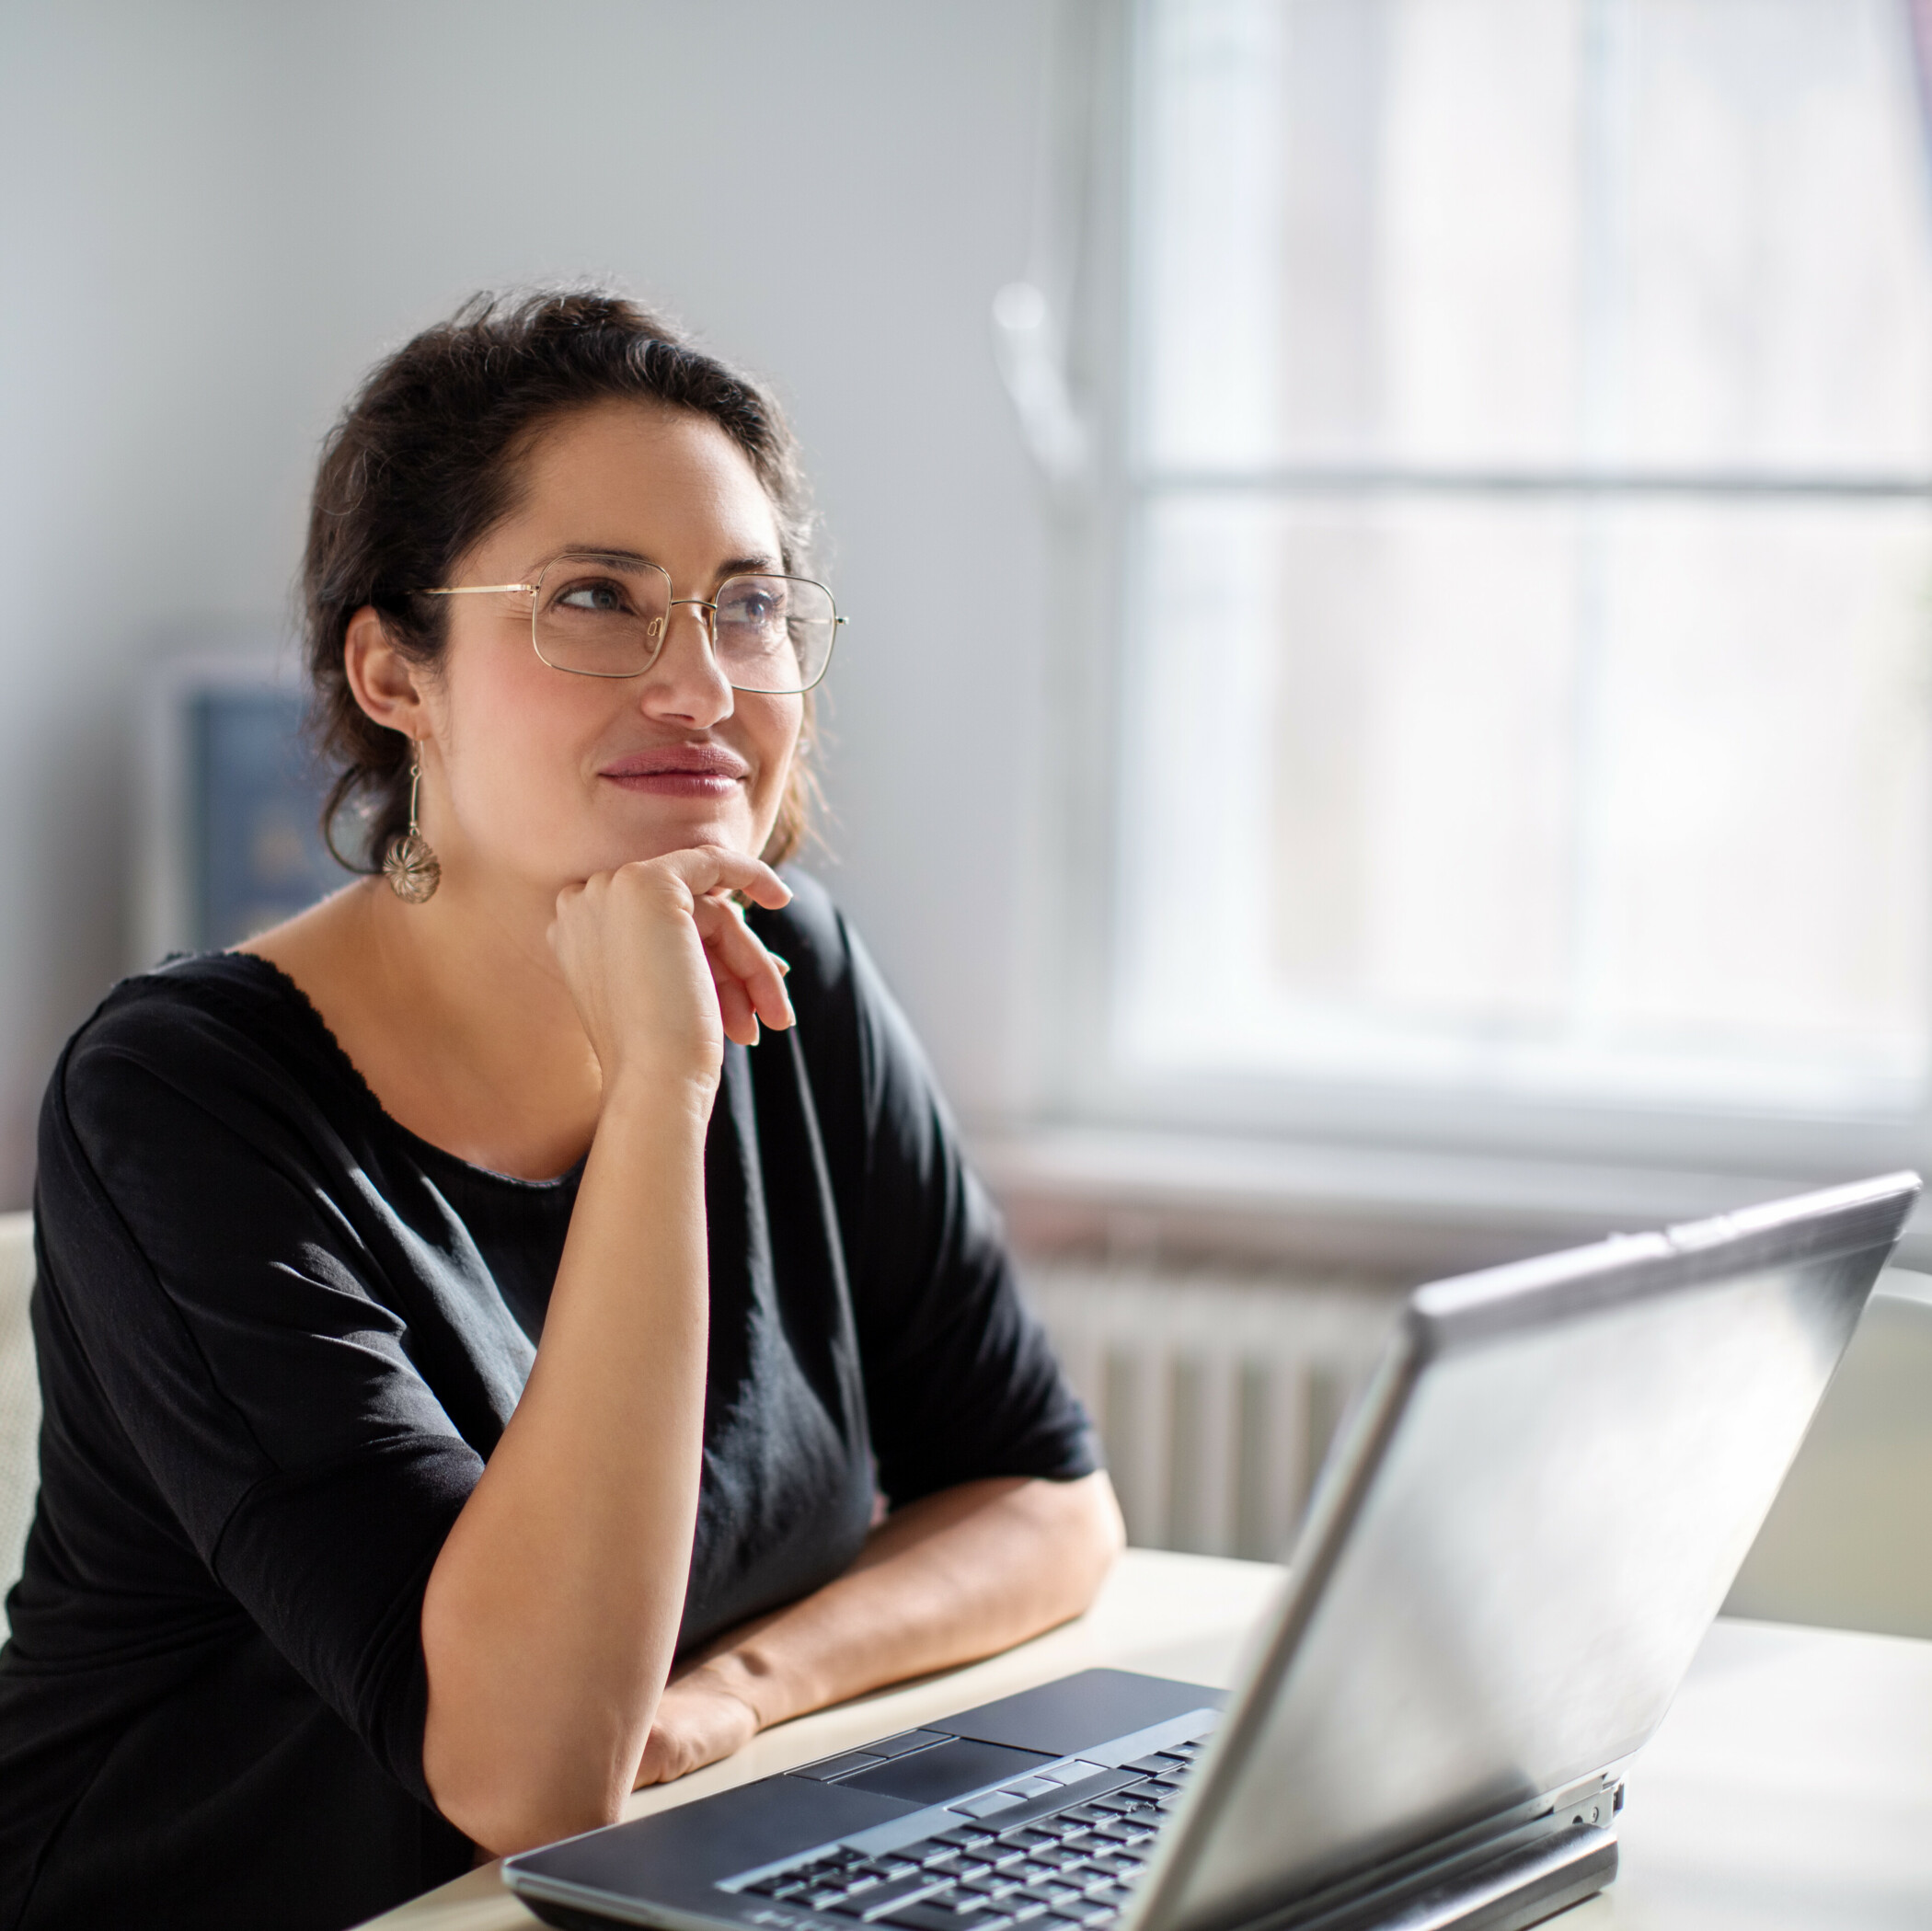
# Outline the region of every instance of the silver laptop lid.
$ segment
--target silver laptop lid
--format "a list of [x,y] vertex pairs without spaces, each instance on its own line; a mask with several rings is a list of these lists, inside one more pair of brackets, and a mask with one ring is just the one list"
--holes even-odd
[[1761,1525],[1920,1188],[1916,1175],[1899,1175],[1445,1282],[1417,1291],[1326,1465],[1293,1551],[1287,1591],[1141,1898],[1137,1931],[1187,1931],[1235,1923],[1492,1818],[1546,1808],[1549,1798],[1622,1763],[1653,1733]]

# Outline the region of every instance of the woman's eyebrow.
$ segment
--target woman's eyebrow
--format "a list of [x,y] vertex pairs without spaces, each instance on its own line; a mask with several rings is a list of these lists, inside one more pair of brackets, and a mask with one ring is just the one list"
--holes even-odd
[[[570,545],[563,554],[619,564],[640,564],[663,568],[656,557],[625,548],[592,544]],[[714,576],[718,581],[740,573],[774,573],[782,569],[782,563],[768,553],[754,553],[726,559],[715,568]]]
[[617,564],[643,564],[657,567],[657,559],[624,547],[588,543],[569,545],[558,554],[559,557],[572,557]]

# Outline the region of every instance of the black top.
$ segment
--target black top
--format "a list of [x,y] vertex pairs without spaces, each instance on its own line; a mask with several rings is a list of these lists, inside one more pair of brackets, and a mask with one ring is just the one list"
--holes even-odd
[[[431,1807],[420,1764],[427,1688],[419,1623],[427,1574],[524,1385],[580,1178],[525,1183],[473,1167],[408,1133],[384,1112],[298,988],[255,957],[186,958],[120,985],[70,1043],[49,1086],[40,1127],[34,1324],[44,1407],[40,1497],[0,1661],[0,1927],[309,1926],[335,1931],[466,1869],[473,1847]],[[818,888],[799,878],[791,906],[753,923],[788,960],[799,1025],[749,1051],[729,1046],[705,1155],[712,1315],[701,1498],[680,1645],[687,1647],[834,1578],[860,1548],[878,1488],[895,1502],[988,1475],[1076,1477],[1095,1465],[1085,1420],[1017,1294],[994,1213],[964,1166],[921,1053],[865,954]]]

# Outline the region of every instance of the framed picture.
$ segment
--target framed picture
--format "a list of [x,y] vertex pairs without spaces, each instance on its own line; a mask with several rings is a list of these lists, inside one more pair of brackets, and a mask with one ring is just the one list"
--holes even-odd
[[151,679],[143,709],[143,778],[137,796],[132,965],[140,969],[174,951],[221,949],[266,930],[341,885],[349,877],[328,854],[318,825],[326,782],[303,736],[303,692],[293,667],[277,656],[225,654],[171,659]]

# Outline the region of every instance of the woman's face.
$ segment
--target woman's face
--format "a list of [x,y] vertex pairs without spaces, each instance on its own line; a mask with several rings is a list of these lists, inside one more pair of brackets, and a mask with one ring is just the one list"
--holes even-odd
[[[756,855],[764,847],[782,799],[802,722],[803,698],[734,692],[713,661],[700,609],[678,603],[652,667],[634,679],[605,679],[563,672],[543,662],[533,649],[528,596],[449,598],[449,638],[440,674],[426,685],[422,828],[450,879],[506,874],[549,890],[628,862],[705,843]],[[652,405],[611,401],[571,414],[543,433],[524,464],[521,505],[462,559],[451,585],[531,582],[550,559],[566,551],[633,553],[668,571],[675,599],[709,599],[731,573],[784,569],[773,507],[742,452],[708,419]]]

